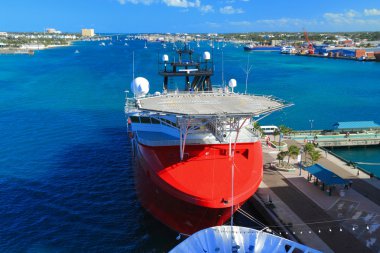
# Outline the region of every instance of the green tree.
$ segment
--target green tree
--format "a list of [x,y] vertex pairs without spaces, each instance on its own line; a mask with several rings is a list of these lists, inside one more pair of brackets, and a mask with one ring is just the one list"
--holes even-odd
[[288,152],[288,165],[291,157],[292,159],[293,157],[293,159],[297,157],[298,156],[300,152],[300,148],[299,148],[295,145],[291,145],[290,147],[289,145]]
[[320,151],[318,150],[313,150],[313,151],[309,153],[312,161],[312,164],[315,164],[321,157],[322,156]]
[[255,121],[253,124],[253,128],[257,131],[262,135],[263,133],[263,131],[260,126],[259,122]]
[[284,125],[280,125],[279,128],[281,133],[283,133],[285,135],[289,135],[291,134],[293,130],[290,128]]
[[[280,131],[279,129],[275,129],[273,135],[274,135],[274,139],[276,139],[277,134],[279,136],[281,132]],[[280,144],[279,142],[280,142],[278,139],[278,147]]]
[[284,159],[288,154],[288,151],[282,151],[277,154],[277,158],[279,162],[279,163],[281,166]]
[[304,159],[306,164],[307,157],[307,154],[309,154],[315,150],[315,148],[313,144],[311,143],[306,143],[304,147],[303,148],[305,156]]

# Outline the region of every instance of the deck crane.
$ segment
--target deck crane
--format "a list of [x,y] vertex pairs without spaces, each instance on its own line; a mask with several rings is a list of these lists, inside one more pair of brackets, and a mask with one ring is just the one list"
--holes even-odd
[[304,32],[304,36],[306,40],[308,43],[308,52],[310,55],[314,54],[314,49],[313,45],[310,41],[308,37],[307,31],[305,29]]

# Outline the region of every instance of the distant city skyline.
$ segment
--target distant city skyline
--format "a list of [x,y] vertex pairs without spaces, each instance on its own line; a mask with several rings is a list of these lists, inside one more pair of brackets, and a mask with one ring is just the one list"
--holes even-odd
[[11,32],[41,32],[48,28],[53,28],[65,32],[80,32],[82,28],[94,28],[96,33],[212,33],[277,32],[300,32],[304,29],[311,32],[331,32],[380,31],[380,0],[375,0],[346,1],[340,0],[333,1],[323,0],[309,2],[297,0],[288,1],[280,0],[263,1],[253,0],[222,0],[218,1],[204,0],[88,0],[76,1],[72,0],[56,1],[36,0],[32,1],[22,0],[3,1],[0,10],[0,31]]

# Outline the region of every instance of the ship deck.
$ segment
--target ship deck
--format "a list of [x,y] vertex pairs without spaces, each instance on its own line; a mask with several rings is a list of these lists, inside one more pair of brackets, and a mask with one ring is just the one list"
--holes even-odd
[[215,92],[205,93],[195,93],[188,92],[184,93],[175,93],[138,98],[136,102],[138,109],[144,111],[153,111],[163,113],[182,115],[206,116],[213,115],[244,115],[257,116],[281,109],[290,105],[273,97],[252,95],[246,95],[234,93]]

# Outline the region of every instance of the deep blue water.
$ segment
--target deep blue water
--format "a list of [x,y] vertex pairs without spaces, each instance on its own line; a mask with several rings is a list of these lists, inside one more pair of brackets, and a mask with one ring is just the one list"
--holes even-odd
[[[94,252],[166,251],[177,243],[176,234],[157,222],[140,207],[135,194],[132,165],[123,109],[125,95],[124,90],[128,89],[132,78],[132,52],[135,51],[135,76],[145,76],[150,82],[152,91],[161,90],[162,80],[157,74],[157,50],[162,47],[158,44],[148,44],[149,49],[143,49],[144,41],[129,41],[129,46],[114,41],[113,46],[100,47],[98,42],[77,42],[74,46],[40,51],[33,56],[19,55],[0,55],[0,252]],[[248,56],[253,67],[249,80],[248,91],[260,94],[271,94],[293,102],[295,106],[274,114],[264,120],[261,124],[285,124],[296,129],[310,129],[309,120],[314,119],[314,129],[330,128],[335,121],[374,120],[380,124],[379,104],[380,92],[379,63],[319,59],[282,55],[275,53],[246,53],[242,49],[229,45],[223,49],[225,81],[234,78],[239,82],[237,90],[243,92],[245,88],[245,75],[243,69],[247,63]],[[221,64],[222,50],[214,49],[215,69],[214,83],[220,83],[222,79]],[[379,149],[369,156],[367,161],[379,162]],[[367,159],[367,151],[355,153],[362,160]],[[199,50],[210,50],[204,42]],[[73,54],[78,49],[81,53]]]

